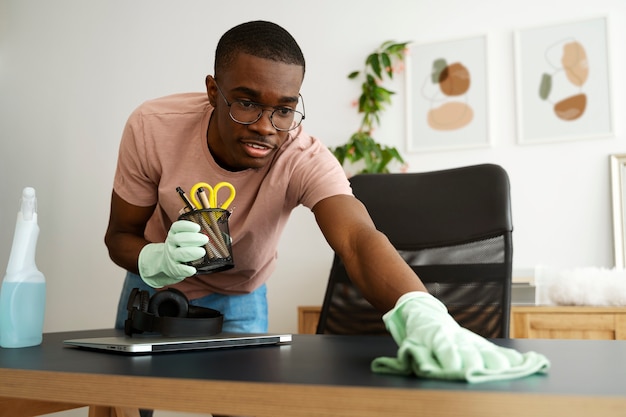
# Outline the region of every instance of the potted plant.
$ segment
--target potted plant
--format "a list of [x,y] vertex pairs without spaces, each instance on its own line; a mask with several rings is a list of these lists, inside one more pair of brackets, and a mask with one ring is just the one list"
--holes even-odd
[[399,43],[387,41],[366,57],[365,68],[361,71],[354,71],[348,75],[349,80],[362,77],[361,94],[358,100],[358,113],[363,114],[359,129],[352,135],[347,143],[330,149],[342,165],[346,162],[354,163],[362,161],[365,166],[357,173],[389,173],[388,164],[394,160],[404,164],[403,158],[395,147],[389,147],[377,142],[372,135],[376,126],[380,124],[380,115],[391,102],[391,98],[395,93],[382,85],[386,77],[392,80],[395,69],[394,65],[404,61],[407,42]]

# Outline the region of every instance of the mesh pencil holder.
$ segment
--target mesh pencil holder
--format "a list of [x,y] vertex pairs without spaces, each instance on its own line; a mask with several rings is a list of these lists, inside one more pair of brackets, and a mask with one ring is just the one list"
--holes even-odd
[[191,221],[200,225],[202,233],[208,236],[209,240],[205,246],[206,254],[203,258],[187,263],[196,268],[198,274],[204,274],[226,270],[234,267],[228,221],[230,215],[229,211],[222,209],[201,209],[184,213],[179,216],[178,220],[186,220]]

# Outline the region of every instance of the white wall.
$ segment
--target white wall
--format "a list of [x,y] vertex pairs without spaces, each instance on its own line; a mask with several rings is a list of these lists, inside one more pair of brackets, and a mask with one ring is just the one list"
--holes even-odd
[[[182,91],[202,91],[204,75],[211,72],[214,47],[220,34],[237,23],[260,18],[283,24],[299,41],[307,59],[307,72],[302,92],[307,104],[307,129],[331,146],[344,142],[357,127],[360,119],[351,103],[358,95],[359,86],[345,77],[350,71],[361,68],[364,56],[386,39],[431,42],[481,34],[488,35],[489,92],[491,148],[406,154],[410,171],[424,171],[489,161],[503,165],[511,176],[514,220],[515,269],[528,272],[536,264],[609,267],[613,266],[608,154],[625,152],[624,128],[626,58],[619,41],[626,39],[626,3],[622,0],[597,0],[585,3],[560,0],[529,0],[522,2],[495,0],[390,0],[383,2],[367,0],[298,2],[279,0],[273,2],[243,1],[232,2],[139,0],[133,1],[111,0],[0,0],[0,236],[0,268],[4,269],[9,255],[20,190],[27,185],[38,189],[41,233],[37,257],[39,266],[48,278],[47,332],[112,326],[123,272],[109,260],[103,241],[120,132],[130,111],[145,99]],[[616,137],[527,146],[516,145],[513,46],[513,30],[609,14],[611,68]],[[278,270],[270,282],[270,330],[296,331],[296,305],[320,304],[332,256],[307,209],[297,209],[280,245]],[[398,94],[376,137],[405,150],[402,77],[393,84]]]

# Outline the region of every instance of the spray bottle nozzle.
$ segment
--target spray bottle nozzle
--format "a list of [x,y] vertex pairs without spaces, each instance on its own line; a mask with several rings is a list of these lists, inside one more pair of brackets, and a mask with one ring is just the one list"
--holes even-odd
[[37,212],[36,202],[37,204],[35,189],[31,187],[25,187],[22,192],[21,205],[21,212],[23,220],[33,220],[33,214]]

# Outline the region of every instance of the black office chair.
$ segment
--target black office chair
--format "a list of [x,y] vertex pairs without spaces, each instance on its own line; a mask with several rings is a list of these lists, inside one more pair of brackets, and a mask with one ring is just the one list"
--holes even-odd
[[[484,164],[430,172],[398,174],[360,174],[350,179],[355,196],[364,203],[378,229],[384,233],[401,255],[417,274],[432,295],[442,301],[459,324],[484,337],[491,338],[505,338],[509,336],[509,326],[512,266],[512,227],[509,180],[506,171],[498,165]],[[335,255],[317,329],[317,334],[388,334],[382,321],[382,314],[371,306],[351,282],[340,259]]]

